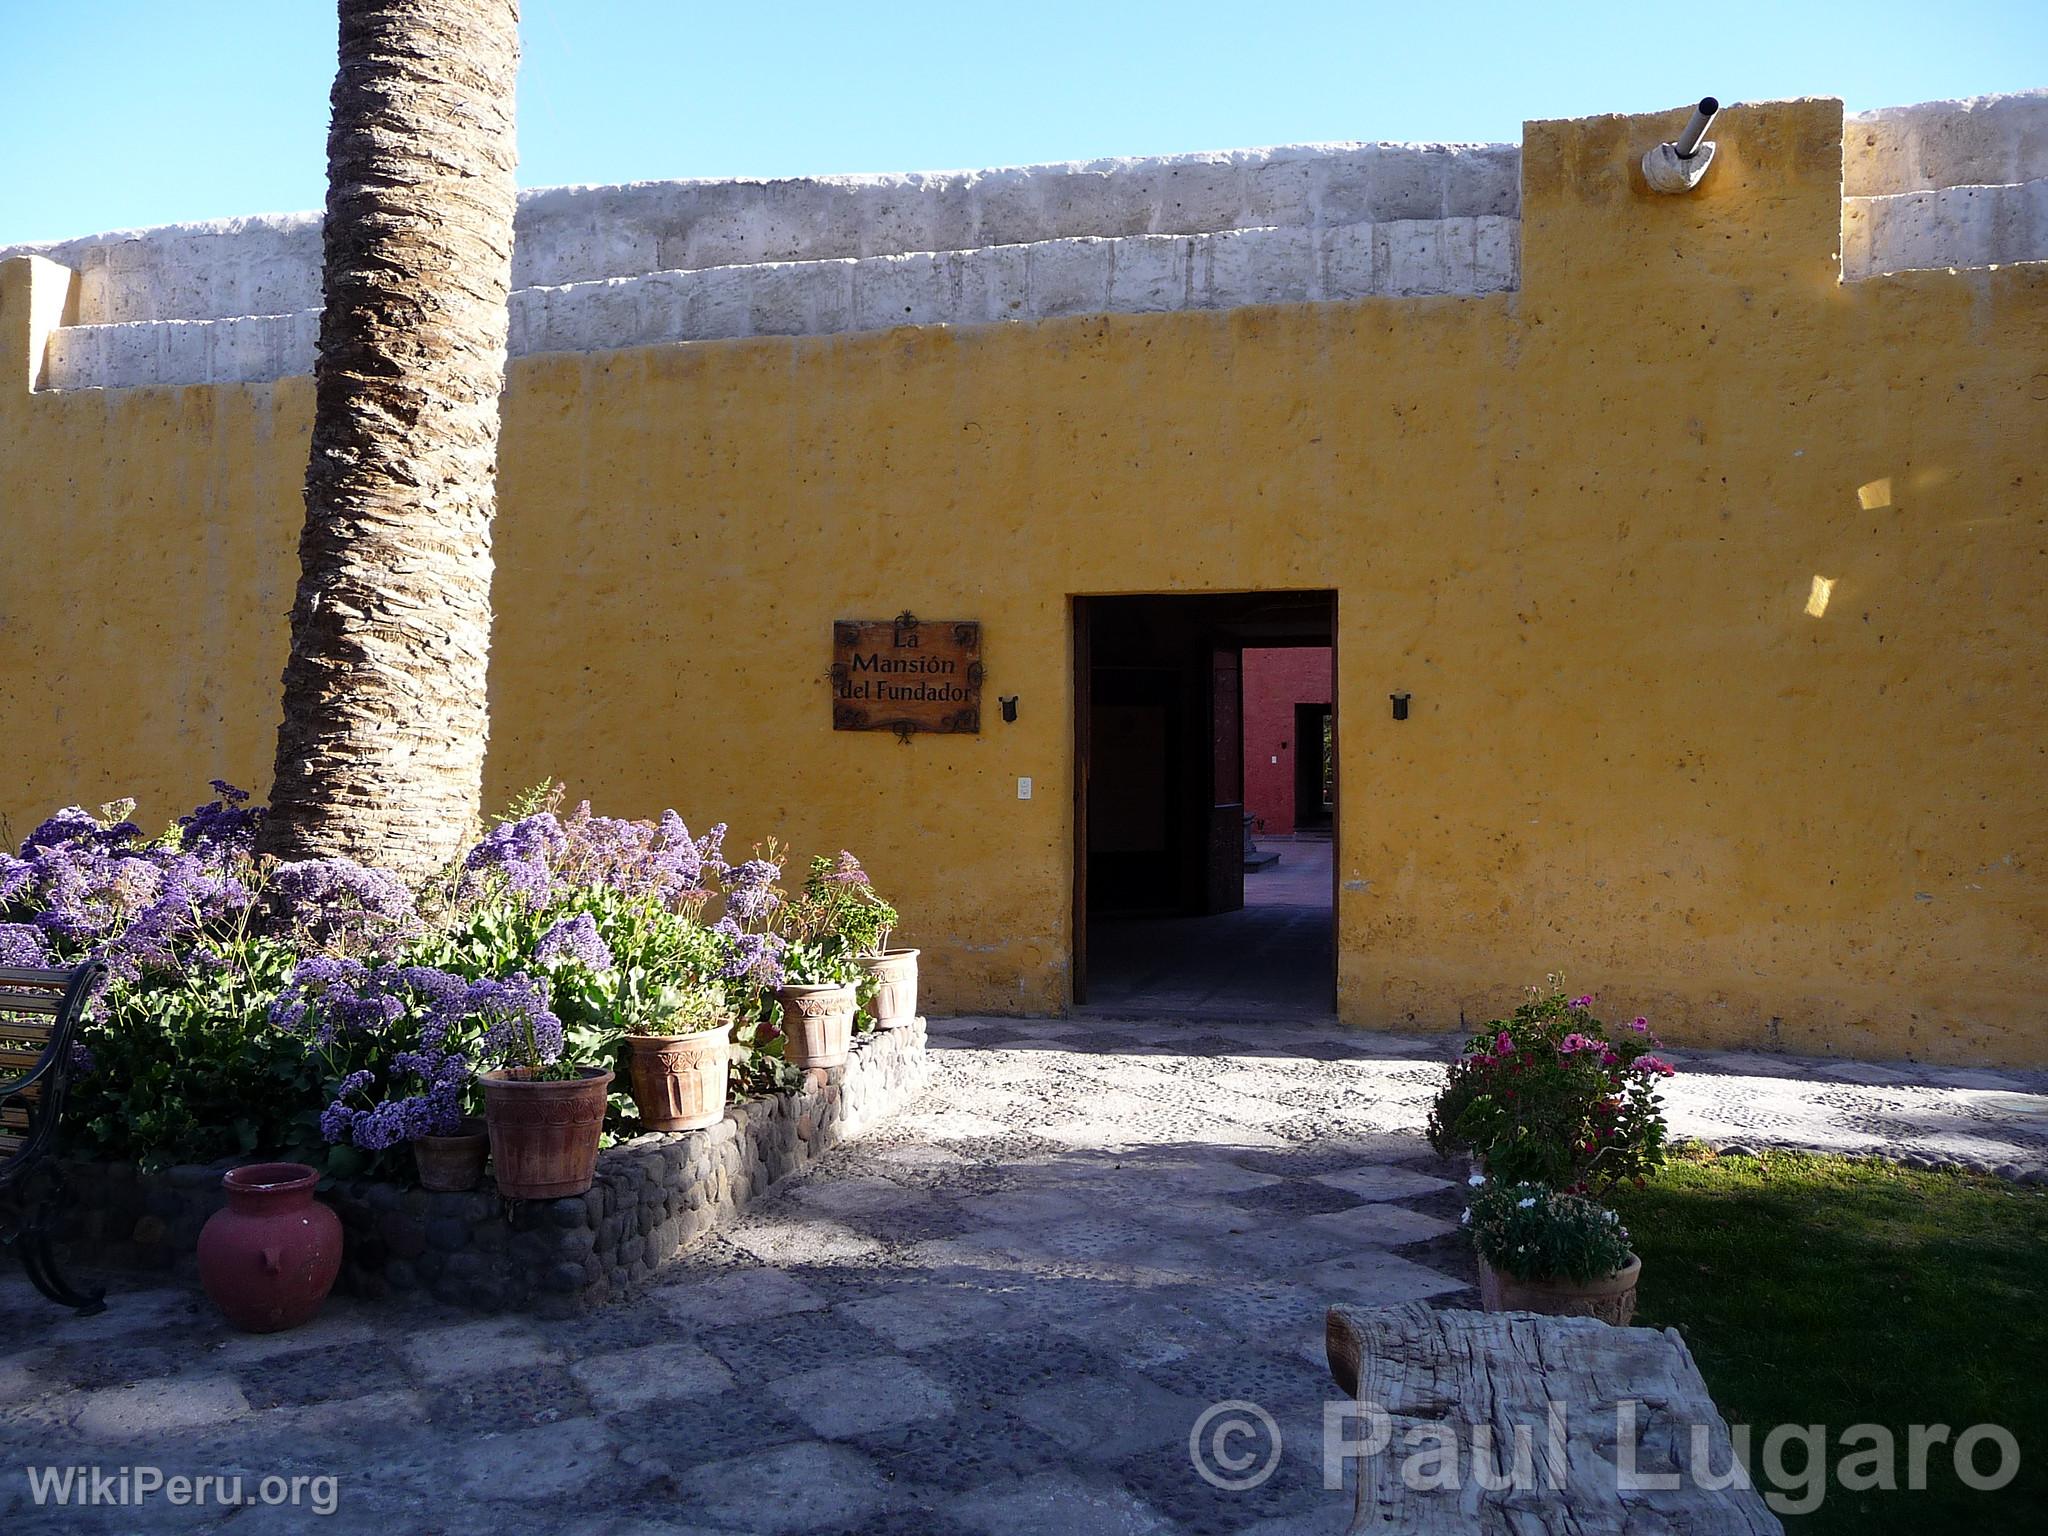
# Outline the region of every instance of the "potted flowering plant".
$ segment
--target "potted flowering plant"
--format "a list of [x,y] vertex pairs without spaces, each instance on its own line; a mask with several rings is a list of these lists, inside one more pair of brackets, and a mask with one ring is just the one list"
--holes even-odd
[[411,1147],[422,1187],[441,1192],[473,1189],[482,1178],[488,1147],[483,1123],[472,1112],[476,1092],[470,1054],[471,986],[464,978],[433,967],[390,963],[373,966],[345,956],[312,956],[301,961],[269,1011],[270,1020],[288,1034],[298,1036],[326,1067],[332,1100],[319,1117],[321,1135],[330,1146],[329,1172],[351,1170],[344,1157],[365,1153],[373,1166],[381,1154],[404,1143]]
[[1664,1160],[1665,1124],[1655,1085],[1675,1070],[1652,1052],[1658,1043],[1641,1016],[1613,1034],[1591,1013],[1592,997],[1568,998],[1554,975],[1546,988],[1531,988],[1529,1002],[1469,1041],[1436,1099],[1428,1124],[1429,1141],[1441,1155],[1468,1151],[1490,1177],[1509,1183],[1531,1182],[1562,1190],[1599,1189],[1627,1179],[1639,1183]]
[[644,1129],[679,1133],[717,1124],[724,1116],[729,1088],[732,1018],[724,1012],[723,992],[716,984],[667,984],[619,1004],[631,1092]]
[[879,1030],[907,1026],[916,1017],[919,950],[912,948],[889,948],[888,939],[899,918],[895,909],[876,891],[856,856],[842,849],[836,859],[814,858],[803,896],[813,913],[812,923],[818,931],[836,936],[853,957],[861,976],[860,993]]
[[830,935],[791,939],[783,956],[783,984],[774,991],[784,1040],[784,1059],[796,1068],[827,1068],[844,1064],[850,1055],[853,1025],[858,1006],[857,984],[862,974],[851,951]]
[[484,1057],[502,1064],[479,1075],[485,1099],[485,1115],[499,1193],[513,1199],[553,1199],[583,1193],[592,1185],[612,1072],[604,1067],[580,1065],[563,1058],[564,1034],[561,1020],[548,1009],[544,990],[529,976],[515,974],[502,980],[486,978],[471,985],[470,1008],[485,1027],[479,1045]]
[[1474,1175],[1479,1190],[1465,1214],[1480,1260],[1482,1308],[1488,1312],[1525,1311],[1554,1316],[1588,1316],[1621,1326],[1633,1319],[1641,1263],[1629,1246],[1629,1235],[1613,1211],[1590,1199],[1552,1190],[1539,1183],[1499,1184]]
[[556,1008],[574,1017],[592,1021],[600,1055],[623,1058],[636,1110],[645,1129],[667,1132],[701,1129],[723,1118],[728,1091],[732,1033],[722,977],[728,947],[722,936],[695,921],[695,905],[681,912],[653,898],[602,891],[581,898],[582,910],[559,920],[535,946],[535,957],[551,972]]

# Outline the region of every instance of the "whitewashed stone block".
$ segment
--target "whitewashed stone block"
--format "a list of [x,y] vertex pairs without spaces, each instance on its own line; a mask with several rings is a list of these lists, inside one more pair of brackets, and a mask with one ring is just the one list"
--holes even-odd
[[1028,248],[1029,313],[1039,319],[1100,312],[1108,308],[1110,259],[1107,241],[1092,239],[1071,239],[1037,243]]
[[[207,381],[210,377],[211,340],[209,330],[217,322],[195,321],[162,322],[163,346],[160,378],[166,383],[190,383]],[[304,371],[310,372],[312,360],[309,354]],[[317,313],[313,317],[317,329]]]
[[1204,283],[1198,286],[1204,307],[1228,308],[1246,305],[1309,301],[1316,294],[1320,277],[1312,235],[1304,229],[1235,230],[1205,238],[1209,258]]
[[1329,301],[1353,300],[1370,296],[1380,291],[1376,274],[1373,226],[1369,223],[1351,223],[1324,230],[1320,245],[1322,296]]
[[1444,247],[1444,220],[1401,220],[1375,225],[1375,266],[1382,276],[1383,292],[1393,296],[1436,296],[1451,291]]
[[1190,288],[1190,264],[1193,239],[1176,236],[1138,236],[1110,243],[1111,269],[1107,308],[1117,312],[1152,312],[1178,310],[1187,306]]
[[942,323],[958,319],[949,300],[942,259],[931,253],[872,258],[854,264],[852,282],[854,329],[885,329],[897,326]]
[[1312,157],[1276,158],[1244,169],[1245,201],[1240,222],[1248,227],[1311,226],[1321,221],[1318,206],[1318,174],[1330,161]]
[[751,286],[747,268],[721,266],[698,273],[694,303],[695,331],[700,339],[722,339],[743,337],[751,334]]
[[1475,218],[1475,257],[1471,292],[1486,293],[1513,290],[1519,286],[1519,219],[1499,216],[1487,216]]
[[87,388],[96,383],[98,330],[92,327],[65,327],[52,332],[47,343],[44,368],[45,387],[53,389]]
[[307,308],[290,316],[284,356],[281,361],[280,377],[313,374],[317,358],[321,311]]
[[1470,145],[1458,147],[1446,171],[1444,211],[1447,215],[1518,219],[1520,211],[1519,182],[1521,158],[1518,145]]
[[949,272],[958,273],[958,312],[966,323],[995,323],[1030,318],[1030,246],[1013,245],[986,248],[954,254],[949,263]]

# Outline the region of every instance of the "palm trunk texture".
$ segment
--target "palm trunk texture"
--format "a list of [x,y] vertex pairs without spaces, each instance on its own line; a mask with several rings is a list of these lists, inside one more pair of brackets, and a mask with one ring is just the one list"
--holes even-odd
[[322,313],[304,530],[274,777],[261,848],[283,858],[343,856],[422,876],[450,859],[478,818],[486,737],[492,528],[515,199],[514,87],[519,54],[517,0],[340,0],[339,66],[331,98]]

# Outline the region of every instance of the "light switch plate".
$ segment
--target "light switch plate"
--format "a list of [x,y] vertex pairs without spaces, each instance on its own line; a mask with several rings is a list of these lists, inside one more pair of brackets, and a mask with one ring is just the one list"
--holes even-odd
[[1028,800],[1032,799],[1033,783],[1031,777],[1020,777],[1017,781],[1017,796],[1019,800]]

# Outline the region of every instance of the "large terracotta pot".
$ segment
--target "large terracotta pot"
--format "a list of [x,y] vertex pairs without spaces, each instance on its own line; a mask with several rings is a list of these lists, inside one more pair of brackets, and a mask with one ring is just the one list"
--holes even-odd
[[714,1125],[723,1118],[727,1099],[731,1025],[727,1023],[701,1032],[671,1036],[628,1034],[626,1040],[631,1091],[643,1125],[650,1131],[675,1132],[695,1130]]
[[473,1118],[462,1120],[460,1132],[450,1135],[428,1135],[415,1138],[411,1143],[422,1188],[434,1192],[463,1192],[474,1190],[481,1181],[489,1150],[487,1133],[483,1121]]
[[222,1177],[228,1204],[208,1220],[197,1241],[199,1275],[206,1293],[232,1325],[246,1332],[267,1333],[296,1327],[316,1315],[336,1280],[342,1259],[343,1229],[337,1214],[313,1198],[319,1175],[313,1167],[294,1163],[268,1163],[233,1169]]
[[1484,1312],[1525,1311],[1551,1316],[1593,1317],[1618,1326],[1626,1326],[1634,1316],[1641,1261],[1634,1255],[1623,1269],[1582,1283],[1568,1279],[1524,1280],[1494,1270],[1482,1256],[1480,1263],[1480,1293]]
[[784,1059],[797,1068],[826,1068],[844,1064],[849,1057],[857,997],[855,988],[848,984],[794,985],[778,989],[775,994],[780,1011],[780,1025],[785,1036]]
[[858,963],[875,981],[874,1001],[871,1005],[877,1028],[886,1030],[908,1026],[917,1017],[918,949],[886,950],[877,955],[861,956]]
[[486,1105],[486,1119],[498,1193],[510,1199],[554,1199],[583,1193],[591,1187],[612,1072],[599,1068],[581,1068],[577,1077],[564,1080],[534,1079],[515,1067],[481,1073]]

